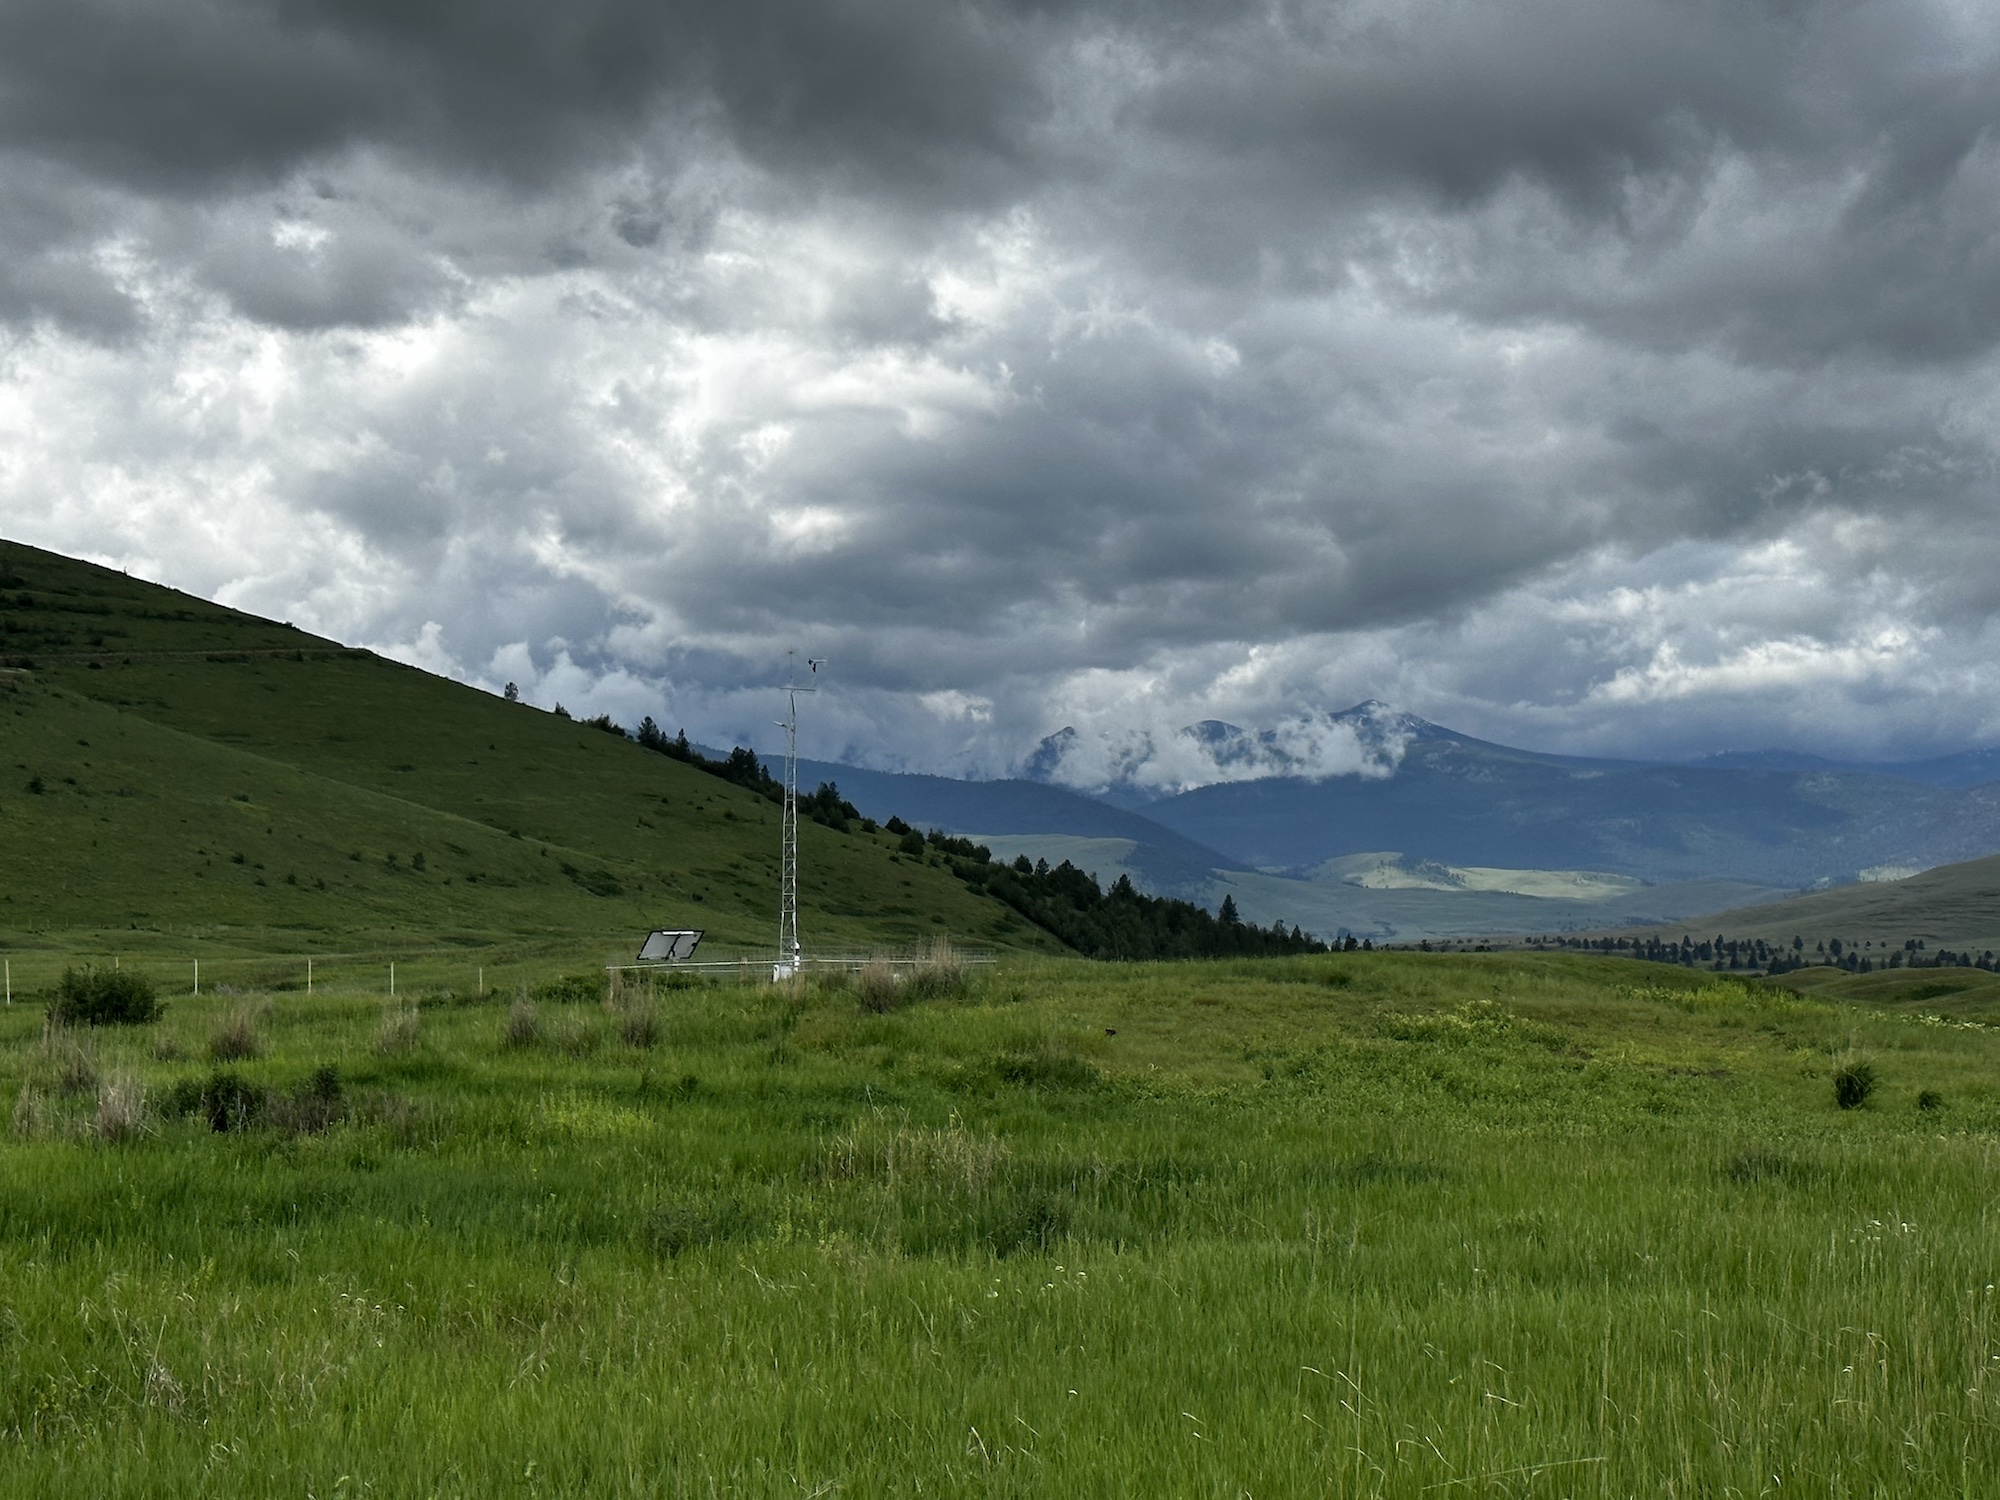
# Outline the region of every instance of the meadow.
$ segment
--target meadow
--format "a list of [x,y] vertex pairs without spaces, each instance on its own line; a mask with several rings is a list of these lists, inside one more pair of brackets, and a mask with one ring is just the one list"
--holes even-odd
[[[483,992],[440,971],[394,1001],[359,973],[317,989],[178,995],[153,1025],[51,1031],[34,1001],[0,1011],[0,1098],[14,1101],[0,1168],[0,1491],[33,1495],[1546,1495],[1977,1495],[2000,1470],[1996,1031],[1983,997],[1882,1003],[1585,956],[1347,954],[1257,961],[1120,966],[1018,956],[925,1000],[834,982],[666,987],[500,983]],[[1835,1105],[1834,1075],[1861,1060],[1878,1081],[1860,1108]]]

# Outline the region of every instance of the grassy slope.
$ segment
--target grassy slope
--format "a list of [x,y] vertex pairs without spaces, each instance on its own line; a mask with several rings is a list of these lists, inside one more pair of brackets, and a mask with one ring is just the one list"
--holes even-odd
[[[628,1049],[595,1006],[542,1014],[555,1046],[505,1049],[501,1006],[426,1005],[415,1051],[377,1053],[378,1000],[357,994],[278,999],[250,1076],[282,1090],[334,1062],[357,1114],[326,1133],[216,1135],[183,1120],[123,1146],[89,1136],[90,1095],[41,1096],[0,1161],[0,1483],[15,1494],[1423,1495],[1982,1494],[2000,1465],[2000,1314],[1990,1208],[2000,1107],[2000,1033],[1603,959],[1352,955],[1261,963],[1128,966],[1016,961],[959,1001],[870,1016],[846,992],[712,988],[666,995],[657,1049]],[[219,1005],[180,1001],[156,1029],[95,1038],[97,1070],[196,1079]],[[31,1006],[0,1014],[0,1097],[54,1076]],[[1835,1111],[1828,1076],[1857,1047],[1883,1077],[1868,1109]]]
[[[589,962],[624,948],[650,924],[705,926],[715,942],[763,946],[774,939],[778,812],[769,802],[616,738],[360,652],[49,553],[0,545],[0,693],[0,819],[9,843],[0,871],[0,941],[13,948],[193,951],[190,944],[297,953],[455,944],[582,953]],[[935,869],[895,858],[888,839],[840,835],[813,825],[802,830],[802,921],[809,941],[839,946],[949,933],[963,940],[1047,946],[1017,918]]]
[[1848,945],[1870,940],[1877,946],[1899,947],[1908,938],[1923,938],[1931,950],[1942,948],[1973,951],[2000,950],[2000,855],[1938,867],[1900,881],[1852,885],[1745,908],[1737,908],[1650,929],[1622,929],[1611,935],[1644,937],[1650,934],[1678,941],[1685,931],[1708,937],[1720,932],[1732,938],[1761,937],[1768,942],[1789,944],[1795,936],[1804,936],[1807,946],[1836,937]]

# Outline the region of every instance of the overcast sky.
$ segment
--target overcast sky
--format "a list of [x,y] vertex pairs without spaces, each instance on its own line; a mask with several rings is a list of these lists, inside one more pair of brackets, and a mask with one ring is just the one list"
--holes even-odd
[[1262,729],[1374,697],[1471,733],[1552,750],[1666,756],[1772,745],[1884,758],[1999,742],[2000,74],[1989,4],[1794,0],[1393,0],[1356,4],[891,0],[0,0],[0,529],[540,702],[770,745],[787,646],[834,659],[802,736],[808,751],[891,767],[999,772],[1061,724],[1110,738],[1216,717]]

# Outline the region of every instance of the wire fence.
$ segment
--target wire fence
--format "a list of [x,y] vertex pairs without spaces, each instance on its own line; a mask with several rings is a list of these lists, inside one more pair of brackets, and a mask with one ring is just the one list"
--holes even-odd
[[467,955],[463,950],[432,952],[293,954],[121,954],[53,953],[29,950],[0,954],[0,992],[6,1004],[35,1003],[53,991],[65,970],[87,966],[142,973],[163,998],[239,993],[317,995],[375,993],[388,997],[465,996],[528,989],[598,970],[586,957],[570,958]]
[[[31,949],[0,952],[0,1004],[37,1004],[51,995],[66,969],[88,966],[140,972],[163,998],[240,994],[316,996],[364,993],[415,999],[534,993],[545,986],[648,975],[680,976],[707,983],[767,984],[783,979],[770,949],[715,953],[698,961],[638,963],[607,955],[595,963],[580,954],[482,954],[450,949],[297,954],[60,952]],[[855,972],[872,965],[904,970],[939,961],[935,947],[811,954],[800,959],[801,973]],[[997,961],[992,950],[946,948],[950,963],[981,968]]]
[[990,966],[998,960],[992,950],[930,945],[924,948],[801,955],[794,963],[774,959],[770,953],[678,960],[618,963],[605,965],[607,974],[644,975],[736,976],[749,983],[760,976],[774,982],[814,973],[854,973],[866,968],[912,969],[945,963],[966,967]]

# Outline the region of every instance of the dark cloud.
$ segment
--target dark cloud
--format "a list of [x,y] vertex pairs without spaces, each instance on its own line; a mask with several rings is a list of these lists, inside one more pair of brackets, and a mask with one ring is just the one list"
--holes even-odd
[[0,506],[43,542],[117,546],[155,571],[461,672],[618,708],[663,701],[716,732],[769,719],[739,692],[791,643],[832,650],[852,696],[834,718],[842,746],[896,745],[903,760],[994,767],[1061,721],[1117,736],[1212,716],[1266,722],[1378,694],[1485,731],[1614,749],[1762,724],[1782,738],[1893,717],[1914,740],[1989,733],[1992,510],[2000,405],[2000,70],[1975,17],[1940,4],[1689,0],[1222,4],[537,0],[21,0],[0,10],[0,318],[10,325]]

